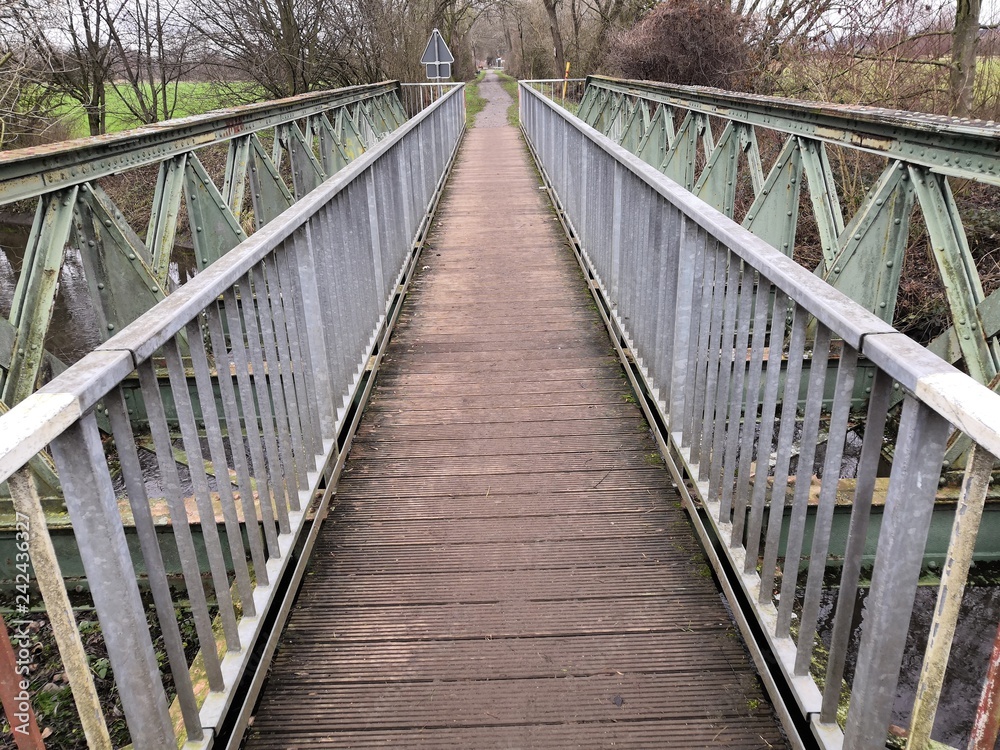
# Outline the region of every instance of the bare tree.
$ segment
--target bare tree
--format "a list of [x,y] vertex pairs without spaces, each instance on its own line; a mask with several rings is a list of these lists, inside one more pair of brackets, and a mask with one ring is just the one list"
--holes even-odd
[[550,32],[552,39],[556,72],[557,76],[562,76],[565,70],[565,54],[563,41],[561,31],[559,26],[558,7],[560,0],[542,0],[548,19]]
[[[207,0],[202,5],[197,25],[207,41],[230,69],[229,81],[252,83],[251,90],[241,92],[248,98],[271,97],[276,98],[353,83],[357,78],[351,53],[355,46],[355,36],[362,32],[353,22],[357,15],[352,8],[332,0]],[[242,93],[232,86],[234,96]]]
[[949,79],[952,102],[951,113],[957,116],[968,116],[972,109],[976,70],[977,47],[980,31],[981,0],[957,0],[952,41],[951,67]]
[[90,135],[106,133],[107,119],[107,89],[113,64],[113,54],[109,27],[115,20],[114,14],[108,12],[106,0],[27,0],[13,11],[14,21],[26,40],[38,53],[46,68],[44,72],[47,84],[51,89],[80,103],[85,112]]
[[117,4],[104,6],[109,36],[114,53],[113,78],[110,83],[129,113],[141,123],[150,123],[171,118],[177,105],[179,85],[201,62],[191,54],[194,47],[194,28],[183,14],[188,9],[180,0],[121,0]]

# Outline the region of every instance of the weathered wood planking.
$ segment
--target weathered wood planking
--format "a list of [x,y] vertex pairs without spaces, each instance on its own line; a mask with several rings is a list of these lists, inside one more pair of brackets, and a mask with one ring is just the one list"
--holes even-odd
[[579,273],[512,128],[470,131],[353,449],[252,726],[248,748],[399,746],[429,748],[784,747],[784,742],[725,609]]

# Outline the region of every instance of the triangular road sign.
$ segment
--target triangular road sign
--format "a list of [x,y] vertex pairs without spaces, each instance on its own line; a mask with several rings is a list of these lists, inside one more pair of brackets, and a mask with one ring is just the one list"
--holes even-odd
[[424,52],[420,60],[421,64],[454,63],[454,58],[438,29],[433,30]]

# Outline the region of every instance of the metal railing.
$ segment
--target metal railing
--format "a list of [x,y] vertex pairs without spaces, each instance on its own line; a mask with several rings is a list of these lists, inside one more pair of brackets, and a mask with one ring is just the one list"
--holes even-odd
[[587,82],[587,78],[573,78],[569,79],[543,79],[527,80],[523,83],[565,107],[570,109],[575,113],[584,97]]
[[[804,721],[826,748],[885,748],[894,709],[908,719],[908,748],[923,748],[931,732],[994,459],[1000,449],[1000,397],[922,347],[590,126],[522,83],[521,125],[624,360],[635,362],[631,372],[651,422],[660,425],[660,445],[789,734]],[[893,707],[945,451],[958,439],[972,442],[917,691],[913,705]],[[866,598],[855,669],[847,664],[855,605]],[[868,402],[863,436],[850,425],[852,401],[859,390]],[[830,533],[835,511],[851,515],[846,541],[836,542]],[[817,637],[821,606],[835,609],[824,637]],[[797,705],[783,706],[775,679],[784,679]],[[885,502],[880,525],[872,519],[877,484]],[[888,479],[879,468],[886,448],[895,454]],[[855,467],[844,461],[845,451],[860,444]],[[861,586],[862,571],[871,564],[871,589]],[[777,662],[779,675],[769,673],[765,651]],[[837,580],[835,605],[830,602],[829,580]],[[892,396],[901,395],[901,408],[890,408]],[[849,706],[841,697],[849,684]]]
[[[178,235],[190,236],[194,266],[201,271],[406,121],[398,84],[390,82],[308,94],[162,122],[127,132],[0,153],[0,206],[31,199],[37,205],[8,320],[0,320],[0,402],[11,407],[36,389],[46,373],[58,374],[67,366],[45,348],[66,246],[79,249],[97,330],[86,332],[97,341],[105,340],[167,296],[173,285],[185,279],[171,279],[171,264],[178,262]],[[148,186],[144,190],[129,185],[130,179]]]
[[[885,321],[893,323],[906,251],[920,231],[927,233],[930,255],[943,284],[952,327],[932,340],[928,348],[951,363],[959,363],[981,383],[1000,385],[1000,343],[1000,293],[985,294],[951,182],[1000,186],[1000,124],[928,114],[767,97],[711,89],[590,76],[579,114],[585,121],[790,257],[794,253],[802,213],[809,213],[823,254],[815,273]],[[804,187],[810,200],[800,200]]]
[[[238,733],[265,671],[297,581],[321,520],[427,227],[464,128],[464,100],[460,86],[445,95],[89,355],[0,418],[0,481],[9,478],[19,518],[30,519],[31,556],[91,747],[111,747],[86,660],[80,640],[31,478],[23,468],[40,449],[50,444],[133,746],[166,749],[185,739],[192,748],[220,742],[215,733],[235,710]],[[148,441],[130,421],[121,383],[136,370],[149,423]],[[142,555],[131,559],[123,517],[133,522]],[[164,647],[157,655],[147,618],[152,608]],[[176,699],[171,710],[164,687],[167,669]],[[97,412],[110,420],[111,435],[99,433]],[[167,428],[168,409],[181,426],[179,438]],[[171,576],[165,558],[179,559],[180,577]],[[194,622],[194,633],[181,637],[180,619]],[[192,662],[184,641],[198,643],[198,657]],[[136,581],[141,573],[149,589],[144,597]],[[238,689],[249,691],[244,703],[234,702]]]
[[400,97],[405,113],[410,117],[414,116],[452,89],[465,85],[461,83],[449,82],[433,83],[421,82],[419,83],[401,83]]

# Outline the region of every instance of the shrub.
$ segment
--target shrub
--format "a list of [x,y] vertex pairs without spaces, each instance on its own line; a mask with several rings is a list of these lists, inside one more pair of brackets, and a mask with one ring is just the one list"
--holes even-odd
[[758,67],[754,59],[753,49],[746,39],[743,19],[730,11],[727,6],[703,0],[667,0],[660,3],[632,28],[620,31],[612,36],[607,61],[612,73],[626,78],[659,81],[678,84],[712,86],[721,88],[749,90],[758,76]]

